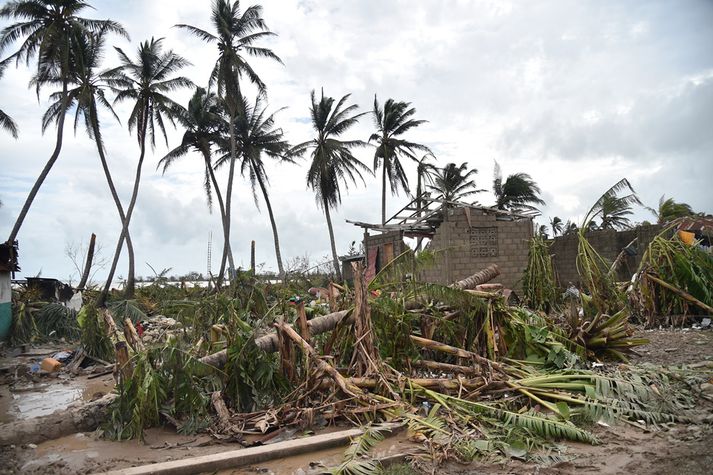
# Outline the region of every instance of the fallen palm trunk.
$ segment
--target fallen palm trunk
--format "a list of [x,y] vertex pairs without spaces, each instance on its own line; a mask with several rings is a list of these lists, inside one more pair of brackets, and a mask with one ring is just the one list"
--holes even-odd
[[471,359],[483,367],[489,367],[501,372],[505,372],[505,367],[501,364],[483,357],[475,353],[438,342],[413,335],[410,335],[410,338],[413,343],[424,348],[447,353],[462,358]]
[[424,360],[411,361],[411,366],[418,368],[428,369],[430,370],[456,374],[465,374],[469,375],[476,374],[480,374],[480,370],[477,368],[434,361]]
[[[307,324],[311,336],[322,334],[332,330],[344,319],[346,322],[350,322],[354,319],[351,314],[351,310],[345,310],[318,317],[308,321]],[[279,341],[276,333],[271,333],[255,340],[256,346],[262,350],[269,353],[277,352],[279,348]],[[219,368],[222,368],[227,363],[227,350],[224,350],[205,356],[200,359],[201,363]]]
[[95,401],[58,411],[48,415],[9,423],[0,425],[0,445],[36,443],[54,439],[79,432],[93,431],[106,419],[109,405],[118,397],[116,393],[110,393]]
[[713,307],[710,306],[702,302],[693,296],[658,278],[648,273],[647,272],[646,278],[669,290],[674,293],[681,298],[695,305],[709,313],[713,315]]
[[478,285],[487,283],[499,275],[500,275],[500,269],[496,264],[492,264],[484,269],[462,280],[458,281],[451,285],[451,287],[462,290],[469,289],[473,289]]

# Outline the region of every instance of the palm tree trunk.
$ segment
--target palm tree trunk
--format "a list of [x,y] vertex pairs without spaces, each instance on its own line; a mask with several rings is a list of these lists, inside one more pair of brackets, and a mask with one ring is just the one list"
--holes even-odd
[[[422,214],[421,212],[422,202],[421,196],[422,190],[422,177],[420,173],[421,172],[417,172],[417,181],[416,196],[416,200],[417,216],[420,218]],[[423,237],[418,237],[416,246],[415,251],[420,251],[423,241]]]
[[[109,169],[101,139],[100,131],[95,109],[90,118],[92,125],[95,141],[100,159],[107,183],[109,187],[112,198],[116,206],[122,225],[125,221],[126,217],[122,206]],[[125,237],[128,254],[133,257],[133,246],[128,229]],[[133,268],[133,258],[130,266]]]
[[284,278],[284,270],[282,261],[277,228],[268,194],[264,183],[260,175],[256,173],[257,180],[262,191],[266,204],[272,228],[273,234],[276,257],[279,275],[279,279]]
[[[206,167],[208,171],[213,187],[215,190],[221,216],[221,221],[223,230],[224,242],[228,244],[228,257],[231,267],[233,266],[232,253],[230,250],[229,241],[229,225],[226,221],[226,211],[225,206],[220,189],[211,164],[210,157],[210,152],[207,150],[201,150],[204,157]],[[217,283],[219,288],[222,281],[222,272],[218,277]]]
[[[236,145],[234,121],[234,114],[231,113],[229,117],[230,154],[230,163],[225,206],[226,211],[225,218],[226,231],[224,233],[224,243],[223,254],[221,259],[220,274],[221,280],[225,270],[226,261],[230,256],[232,262],[232,253],[230,251],[231,208],[233,181],[236,158]],[[231,280],[234,276],[235,270],[234,263],[230,262],[229,273]]]
[[329,232],[333,263],[338,281],[341,282],[342,280],[342,276],[336,249],[336,247],[333,229],[329,210],[329,206],[326,200],[323,200],[323,204]]
[[382,165],[382,200],[381,198],[382,204],[382,225],[386,223],[386,183],[387,175],[386,158],[384,158]]
[[[123,245],[124,240],[128,234],[129,223],[137,200],[143,162],[145,155],[145,143],[147,127],[147,123],[149,119],[148,104],[143,111],[144,116],[140,133],[140,155],[137,167],[132,194],[125,218],[122,224],[122,228],[108,277],[103,290],[97,302],[97,306],[104,306],[107,298],[116,269]],[[133,297],[134,289],[134,275],[128,275],[125,298],[129,299]],[[130,264],[133,257],[133,249],[129,249]],[[130,265],[130,272],[133,267]]]
[[62,99],[63,109],[57,124],[57,132],[55,149],[33,186],[22,208],[9,236],[7,241],[11,243],[15,241],[26,216],[39,190],[54,164],[58,158],[62,147],[63,139],[63,130],[65,121],[68,84],[68,80],[64,79],[62,85]]

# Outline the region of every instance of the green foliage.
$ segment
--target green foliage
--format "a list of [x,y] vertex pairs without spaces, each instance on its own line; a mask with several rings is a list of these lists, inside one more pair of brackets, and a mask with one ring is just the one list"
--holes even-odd
[[77,319],[77,312],[65,306],[58,303],[49,303],[38,310],[34,317],[38,334],[51,339],[56,339],[65,338],[66,340],[75,341],[79,339],[80,335],[80,331]]
[[382,441],[385,438],[378,428],[369,426],[364,429],[364,434],[353,438],[349,447],[345,450],[343,462],[335,469],[331,473],[334,475],[370,475],[379,472],[379,466],[377,461],[366,458],[368,454],[378,442]]
[[82,307],[77,317],[78,323],[81,328],[81,343],[84,350],[88,355],[110,362],[114,360],[114,347],[107,333],[106,324],[99,314],[94,304],[90,302]]
[[624,294],[617,286],[613,275],[609,272],[610,264],[595,250],[586,237],[585,225],[578,230],[578,252],[576,262],[578,271],[582,284],[591,295],[594,305],[601,314],[614,314],[625,306]]
[[530,241],[527,265],[523,275],[523,289],[526,305],[535,310],[540,310],[547,313],[557,304],[557,298],[559,294],[557,290],[552,258],[549,251],[549,246],[542,236],[536,235]]

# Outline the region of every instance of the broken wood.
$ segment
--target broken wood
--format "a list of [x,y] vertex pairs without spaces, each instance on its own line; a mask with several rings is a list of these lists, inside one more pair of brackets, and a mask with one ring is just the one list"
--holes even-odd
[[230,419],[230,413],[223,399],[220,391],[216,391],[211,394],[211,401],[212,405],[216,412],[218,416],[220,425],[223,430],[228,428],[231,426]]
[[492,264],[484,269],[462,280],[458,281],[451,285],[451,287],[462,290],[469,289],[473,289],[478,285],[486,283],[500,275],[500,270],[497,264]]
[[302,348],[303,352],[316,364],[317,368],[330,376],[344,393],[356,398],[358,394],[363,394],[360,389],[347,381],[333,366],[327,363],[319,357],[314,349],[288,324],[282,322],[275,325],[286,335]]
[[703,302],[702,302],[693,296],[660,279],[648,273],[644,276],[649,279],[663,287],[669,290],[688,302],[693,304],[713,315],[713,307],[709,306]]
[[504,366],[501,364],[483,357],[475,353],[455,347],[439,342],[412,335],[409,336],[412,342],[421,347],[454,355],[461,358],[470,359],[477,363],[482,367],[489,367],[499,371],[504,372]]
[[426,360],[417,360],[411,362],[411,366],[418,368],[422,368],[436,371],[440,371],[448,373],[470,375],[480,374],[480,370],[478,368],[452,364]]
[[369,307],[367,284],[365,283],[364,268],[362,262],[351,262],[354,279],[354,302],[355,308],[353,314],[355,342],[354,349],[350,366],[354,369],[357,376],[364,376],[380,370],[376,366],[375,361],[379,360],[378,353],[375,346],[372,326],[370,306]]
[[96,235],[92,232],[90,239],[87,255],[85,262],[85,266],[79,283],[76,289],[79,291],[85,290],[86,285],[89,278],[93,261],[95,249],[96,239]]
[[119,396],[114,393],[110,393],[97,400],[60,410],[48,415],[12,422],[0,425],[0,445],[39,443],[79,432],[93,431],[106,419],[109,404]]
[[300,330],[300,335],[309,343],[311,338],[310,331],[306,314],[305,310],[304,301],[300,301],[297,306],[298,323]]
[[145,350],[143,343],[139,337],[137,332],[131,320],[128,317],[124,319],[124,335],[126,340],[135,352],[141,352]]

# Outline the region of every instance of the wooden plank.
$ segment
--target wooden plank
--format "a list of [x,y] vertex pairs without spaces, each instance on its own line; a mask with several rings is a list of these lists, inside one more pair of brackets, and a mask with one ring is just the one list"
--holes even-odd
[[263,462],[274,459],[297,455],[313,451],[346,445],[354,438],[364,433],[361,429],[353,429],[343,431],[318,435],[300,439],[281,442],[268,445],[234,450],[221,453],[135,467],[106,472],[106,475],[190,475],[239,467]]

